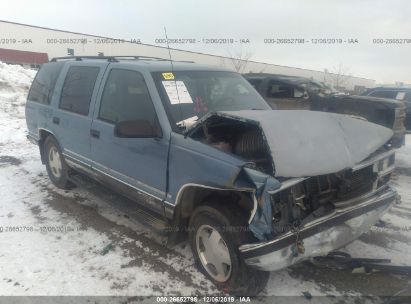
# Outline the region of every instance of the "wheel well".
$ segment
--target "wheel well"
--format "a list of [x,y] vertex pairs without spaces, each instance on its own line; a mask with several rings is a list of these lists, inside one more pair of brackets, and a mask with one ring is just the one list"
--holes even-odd
[[208,202],[212,201],[220,203],[225,206],[230,205],[231,208],[238,208],[244,212],[245,218],[249,218],[254,208],[254,203],[251,192],[231,190],[224,190],[214,189],[198,186],[188,186],[181,191],[183,191],[178,200],[174,214],[173,225],[178,228],[176,231],[187,231],[189,221],[191,216],[196,208],[203,205]]
[[39,131],[39,138],[40,136],[39,144],[40,154],[42,163],[45,164],[45,158],[44,143],[47,137],[51,135],[52,136],[54,136],[51,132],[41,129]]

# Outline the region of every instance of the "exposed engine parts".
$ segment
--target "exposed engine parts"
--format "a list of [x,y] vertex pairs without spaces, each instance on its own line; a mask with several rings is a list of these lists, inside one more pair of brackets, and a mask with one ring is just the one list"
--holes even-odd
[[258,126],[254,125],[240,123],[236,123],[224,121],[219,124],[215,124],[211,127],[205,124],[195,137],[200,137],[199,139],[207,143],[220,150],[240,156],[245,159],[249,160],[254,168],[269,174],[273,174],[273,165],[269,150],[261,130]]
[[234,144],[234,153],[248,159],[259,159],[266,157],[266,148],[264,140],[262,134],[256,129],[247,131],[239,136],[237,140]]

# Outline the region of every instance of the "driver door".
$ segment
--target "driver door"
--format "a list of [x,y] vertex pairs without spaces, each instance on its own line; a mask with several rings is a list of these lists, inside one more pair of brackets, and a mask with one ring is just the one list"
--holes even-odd
[[162,203],[165,197],[168,148],[169,142],[163,136],[134,138],[121,138],[115,135],[114,129],[116,124],[123,121],[143,121],[148,124],[159,126],[155,109],[143,76],[139,71],[116,68],[109,68],[105,76],[104,87],[100,91],[94,114],[91,130],[91,141],[92,167],[99,176],[118,188],[126,195],[141,202],[144,206],[164,216],[164,210]]

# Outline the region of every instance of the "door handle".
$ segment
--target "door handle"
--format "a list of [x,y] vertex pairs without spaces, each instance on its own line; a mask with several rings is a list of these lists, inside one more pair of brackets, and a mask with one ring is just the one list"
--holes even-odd
[[93,129],[91,129],[90,132],[91,136],[95,138],[99,138],[100,136],[100,131]]
[[52,120],[53,123],[59,125],[60,121],[60,118],[58,117],[53,117]]

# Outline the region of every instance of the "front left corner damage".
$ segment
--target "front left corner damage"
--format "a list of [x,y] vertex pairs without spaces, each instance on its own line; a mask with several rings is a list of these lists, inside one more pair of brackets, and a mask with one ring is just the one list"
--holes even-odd
[[[266,241],[273,234],[272,219],[272,210],[270,192],[279,189],[281,185],[279,181],[269,175],[253,169],[244,167],[242,171],[243,175],[247,180],[247,182],[252,184],[254,189],[254,200],[255,208],[254,212],[251,216],[249,224],[249,229],[259,241]],[[242,182],[240,178],[236,183]]]

